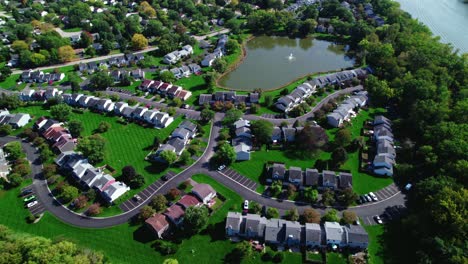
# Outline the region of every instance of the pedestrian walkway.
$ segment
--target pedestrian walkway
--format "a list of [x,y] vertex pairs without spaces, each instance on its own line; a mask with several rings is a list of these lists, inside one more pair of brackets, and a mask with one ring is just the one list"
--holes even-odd
[[[137,207],[142,203],[150,198],[155,195],[158,190],[163,186],[165,182],[162,178],[164,178],[164,176],[163,176],[145,189],[143,190],[133,197],[124,202],[119,206],[120,208],[123,212],[127,212],[132,210],[136,207]],[[168,180],[169,179],[176,175],[176,173],[171,171],[170,171],[165,174]],[[135,198],[138,197],[140,198]]]
[[239,184],[244,186],[249,189],[253,191],[256,191],[257,185],[257,183],[251,180],[240,174],[234,170],[230,168],[226,168],[218,172],[221,174],[229,178]]

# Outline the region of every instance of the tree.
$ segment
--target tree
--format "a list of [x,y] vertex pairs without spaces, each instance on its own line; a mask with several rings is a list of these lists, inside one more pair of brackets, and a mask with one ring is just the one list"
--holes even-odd
[[318,196],[318,192],[317,190],[310,187],[308,187],[303,190],[304,200],[308,202],[313,204],[317,202]]
[[160,158],[164,160],[166,163],[170,165],[176,162],[177,158],[177,157],[176,153],[170,150],[164,150],[159,154]]
[[143,1],[142,3],[141,1],[139,8],[139,12],[143,14],[148,17],[154,17],[156,16],[156,12],[154,8],[152,7],[151,6],[147,1]]
[[17,141],[13,141],[15,142],[11,142],[4,146],[4,152],[8,154],[7,158],[9,161],[13,161],[17,160],[22,157],[24,157],[24,154],[22,148],[21,143]]
[[7,124],[5,125],[0,125],[0,136],[5,136],[10,135],[13,131],[12,127],[10,126],[12,125]]
[[264,106],[269,107],[273,104],[273,96],[271,95],[266,95],[264,99]]
[[323,221],[330,222],[339,222],[339,218],[335,209],[330,209],[323,215],[321,220]]
[[54,175],[56,174],[57,170],[57,166],[54,164],[44,164],[43,167],[43,173],[45,178],[49,178]]
[[295,193],[296,193],[297,189],[295,185],[293,184],[289,184],[287,189],[287,193],[289,198],[292,198]]
[[255,214],[260,214],[262,212],[262,208],[261,204],[258,203],[254,201],[251,201],[249,205],[249,209],[250,213]]
[[147,206],[143,206],[140,210],[139,216],[138,216],[140,221],[142,221],[142,222],[153,216],[155,214],[155,210],[151,207],[146,205]]
[[88,201],[88,198],[84,195],[80,195],[79,197],[78,195],[78,199],[77,197],[73,202],[75,208],[80,209],[85,207]]
[[227,61],[225,59],[221,58],[218,58],[214,60],[212,64],[212,68],[217,72],[220,73],[224,73],[226,71],[227,67]]
[[18,95],[7,95],[6,93],[2,93],[0,99],[0,106],[1,108],[14,109],[18,108],[20,106],[21,102]]
[[15,40],[11,45],[11,47],[15,52],[20,53],[20,52],[25,50],[29,50],[29,46],[25,41],[21,40]]
[[156,194],[152,199],[150,204],[156,212],[160,212],[166,209],[167,205],[167,200],[165,196],[161,194]]
[[239,110],[235,109],[231,109],[231,110],[226,111],[225,116],[223,120],[223,124],[227,126],[229,126],[233,124],[233,123],[237,121],[242,117],[243,113]]
[[273,133],[273,124],[270,122],[266,120],[258,120],[256,121],[252,121],[251,124],[251,129],[252,133],[255,137],[256,140],[261,144],[267,144],[271,142],[271,138]]
[[79,194],[78,190],[77,188],[73,186],[68,185],[64,187],[60,197],[62,201],[62,202],[67,203],[71,201],[76,198]]
[[328,137],[326,134],[324,129],[319,126],[310,126],[309,124],[305,124],[304,128],[297,134],[296,141],[296,145],[297,149],[301,150],[307,153],[315,153],[328,142]]
[[72,108],[69,105],[65,104],[62,103],[62,104],[55,105],[50,108],[50,113],[52,117],[53,118],[59,121],[68,121],[69,118],[72,112]]
[[200,115],[201,119],[206,122],[213,120],[214,116],[215,116],[215,112],[212,110],[208,108],[204,108],[201,112]]
[[176,259],[168,258],[169,259],[165,259],[163,262],[163,264],[179,264],[178,260]]
[[72,136],[72,137],[76,138],[80,137],[81,133],[84,131],[84,127],[82,122],[79,120],[73,120],[68,123],[68,128]]
[[270,191],[271,196],[276,197],[282,192],[282,182],[278,180],[273,182],[269,189]]
[[352,140],[352,136],[350,130],[347,128],[342,128],[337,131],[335,138],[335,143],[337,146],[346,147],[350,144]]
[[60,61],[63,62],[68,62],[72,61],[75,57],[75,52],[73,48],[71,46],[67,45],[65,46],[63,46],[58,49],[58,56]]
[[97,134],[91,136],[83,138],[79,141],[77,146],[77,150],[83,153],[83,155],[87,158],[90,163],[94,164],[98,163],[103,160],[104,154],[105,153],[106,141],[101,135]]
[[345,162],[348,158],[348,156],[346,151],[343,147],[339,147],[333,151],[332,154],[332,161],[333,161],[335,166],[338,167]]
[[291,208],[293,209],[288,210],[287,215],[287,219],[291,221],[298,221],[299,219],[299,215],[298,211],[296,207]]
[[103,121],[102,120],[99,124],[97,129],[95,130],[99,133],[104,133],[106,132],[111,128],[111,124],[107,122]]
[[171,71],[165,71],[161,73],[160,72],[160,77],[161,81],[168,83],[176,82],[175,81],[176,79],[174,75]]
[[346,188],[338,194],[338,200],[342,205],[346,206],[346,207],[351,205],[357,200],[358,196],[353,190],[352,188]]
[[334,204],[335,202],[334,192],[328,189],[326,189],[322,194],[322,202],[323,204],[328,206]]
[[273,262],[277,263],[281,263],[283,261],[284,257],[284,256],[283,252],[278,252],[274,255],[273,260]]
[[315,210],[311,208],[306,208],[303,213],[302,215],[302,219],[303,217],[305,223],[315,223],[319,224],[320,222],[321,215]]
[[268,219],[274,218],[278,218],[279,217],[279,213],[278,209],[271,207],[270,207],[267,209],[266,216]]
[[237,244],[235,248],[232,253],[232,256],[233,260],[238,261],[245,259],[251,256],[253,252],[253,250],[251,244],[247,241],[244,240]]
[[189,152],[186,150],[184,150],[181,154],[179,158],[179,160],[180,164],[185,165],[189,164],[191,160],[191,157],[190,152]]
[[176,253],[178,249],[177,245],[167,241],[159,240],[157,241],[156,241],[155,245],[154,245],[157,250],[163,255],[175,254]]
[[191,234],[196,234],[200,232],[201,230],[205,229],[208,223],[209,217],[208,208],[204,206],[198,207],[191,206],[186,209],[184,217],[184,225],[185,229],[183,229],[187,231]]
[[24,179],[22,176],[16,173],[9,173],[7,177],[8,181],[8,185],[12,188],[14,188],[20,186]]
[[227,166],[235,162],[237,156],[235,150],[233,149],[235,148],[228,144],[224,144],[220,146],[216,152],[215,156],[215,160],[220,164],[223,164]]
[[168,192],[167,195],[168,199],[172,201],[177,199],[180,195],[180,191],[179,190],[175,188],[171,188]]
[[134,34],[131,40],[132,46],[134,50],[140,50],[145,49],[148,45],[148,41],[144,35],[136,33],[137,34]]
[[355,212],[346,210],[347,211],[343,211],[343,216],[341,220],[342,223],[345,224],[353,224],[353,223],[358,221],[358,218]]
[[225,46],[226,50],[226,52],[228,55],[233,54],[239,50],[240,48],[239,42],[233,39],[229,39],[226,44]]
[[94,216],[100,214],[102,210],[99,204],[97,203],[92,204],[88,209],[87,208],[86,214],[90,216]]
[[96,73],[91,76],[90,81],[88,87],[92,90],[104,90],[109,87],[113,85],[113,83],[114,83],[112,79],[107,73],[108,72],[101,71]]

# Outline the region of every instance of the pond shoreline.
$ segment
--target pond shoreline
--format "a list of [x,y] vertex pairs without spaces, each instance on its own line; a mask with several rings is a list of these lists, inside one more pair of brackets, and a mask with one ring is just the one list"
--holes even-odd
[[[253,90],[247,89],[237,89],[225,86],[220,84],[219,81],[225,76],[235,70],[244,62],[247,57],[247,51],[245,47],[249,41],[250,41],[260,36],[250,35],[241,46],[241,53],[234,63],[232,63],[226,71],[218,77],[215,81],[216,86],[221,89],[230,91],[247,92],[253,92]],[[323,75],[329,73],[341,71],[347,69],[354,68],[355,64],[353,67],[339,68],[331,70],[315,72],[309,72],[291,80],[286,83],[276,87],[265,89],[259,88],[264,92],[270,92],[279,90],[285,88],[293,83],[305,78],[309,76],[316,76]],[[320,40],[333,41],[328,38],[319,37],[314,34],[310,37]],[[336,41],[337,38],[333,36]]]

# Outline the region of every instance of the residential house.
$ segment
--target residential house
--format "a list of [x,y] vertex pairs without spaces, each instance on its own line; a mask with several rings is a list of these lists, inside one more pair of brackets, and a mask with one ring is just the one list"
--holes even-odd
[[169,223],[166,219],[166,216],[162,214],[156,214],[146,220],[145,221],[145,225],[158,239],[162,239],[169,229],[170,228]]
[[172,132],[171,137],[174,138],[178,138],[184,141],[186,144],[190,137],[190,131],[184,128],[178,127]]
[[285,226],[285,244],[289,246],[290,247],[297,247],[301,244],[302,232],[302,225],[298,222],[294,221],[286,221]]
[[286,221],[281,219],[276,219],[272,218],[272,219],[267,220],[265,226],[265,235],[264,237],[265,243],[271,244],[275,245],[284,243],[285,237],[285,227]]
[[144,120],[149,123],[152,123],[152,120],[156,115],[159,111],[155,109],[151,110],[149,110],[144,113],[143,116],[143,120]]
[[183,74],[179,68],[173,68],[169,70],[174,76],[175,78],[179,79],[183,77]]
[[176,96],[178,98],[182,100],[183,101],[184,101],[191,97],[192,93],[190,91],[184,90],[180,90]]
[[317,247],[321,247],[322,241],[322,232],[321,228],[319,224],[311,223],[306,223],[305,226],[305,246],[310,248]]
[[339,174],[339,188],[341,189],[352,188],[352,175],[351,173],[341,172]]
[[122,110],[121,115],[126,118],[132,118],[132,114],[137,108],[137,106],[128,106],[126,107]]
[[274,127],[273,130],[271,140],[274,143],[281,142],[282,140],[282,129],[279,127]]
[[[10,117],[8,122],[5,123],[9,124],[13,129],[15,129],[23,127],[28,124],[31,119],[31,117],[29,114],[19,113],[17,114],[13,114],[7,115]],[[3,126],[4,123],[0,121],[0,122]]]
[[327,245],[335,245],[341,247],[347,246],[346,245],[346,235],[345,228],[338,223],[336,222],[325,222],[324,226],[325,228],[325,233],[326,241]]
[[302,169],[298,167],[291,167],[290,166],[288,175],[289,179],[289,182],[298,185],[302,185],[303,179]]
[[136,80],[140,80],[144,79],[145,75],[144,71],[143,71],[140,69],[136,69],[131,71],[131,76]]
[[174,98],[178,92],[179,92],[183,89],[181,87],[173,85],[172,87],[167,90],[167,94],[170,98]]
[[305,171],[305,174],[304,179],[305,177],[304,184],[306,186],[313,186],[317,187],[319,184],[320,175],[317,169],[311,169],[307,168]]
[[236,159],[237,161],[241,161],[250,160],[250,158],[251,146],[242,142],[234,146],[234,149],[236,153]]
[[272,165],[271,170],[272,179],[277,180],[277,179],[282,180],[284,180],[285,176],[286,169],[284,164],[280,164],[276,163]]
[[327,188],[333,190],[335,190],[337,187],[337,177],[334,171],[331,171],[325,170],[323,171],[322,172],[322,183],[320,187],[324,188],[323,189]]
[[189,64],[188,66],[189,68],[192,73],[197,75],[201,74],[202,70],[200,66],[197,64],[191,63],[193,64]]
[[178,204],[184,208],[185,211],[189,206],[198,207],[202,205],[202,203],[194,196],[189,194],[181,197],[181,199],[176,203]]
[[247,214],[244,218],[244,230],[243,235],[248,238],[260,238],[264,236],[264,232],[266,224],[267,221],[265,217],[261,217],[260,215],[252,214]]
[[236,129],[244,127],[250,127],[250,122],[249,120],[239,119],[238,121],[234,122],[234,125]]
[[285,127],[281,129],[283,130],[283,136],[285,141],[290,142],[291,142],[295,141],[296,135],[296,128]]
[[102,176],[95,181],[92,187],[101,192],[103,191],[116,181],[115,178],[108,174],[103,174]]
[[238,236],[242,234],[243,232],[241,229],[241,225],[243,221],[243,217],[241,213],[237,212],[228,212],[228,214],[226,220],[225,231],[226,229],[226,235],[230,237],[233,236]]
[[176,226],[180,226],[182,224],[185,213],[183,209],[180,205],[176,204],[173,204],[173,205],[166,209],[166,210],[164,213],[170,221],[171,222]]
[[124,102],[118,102],[115,104],[114,111],[115,113],[119,115],[121,115],[124,109],[128,107],[129,106],[128,103]]
[[172,138],[166,142],[168,143],[167,144],[172,146],[174,147],[174,151],[178,157],[179,156],[180,156],[185,148],[185,142],[182,140],[178,138]]
[[251,138],[252,136],[250,128],[246,127],[240,127],[235,130],[235,133],[236,137],[242,137]]
[[373,161],[373,170],[375,174],[383,176],[393,176],[393,170],[394,160],[384,155],[376,155]]
[[369,242],[369,238],[367,233],[364,228],[360,225],[349,225],[345,226],[345,228],[346,233],[347,237],[347,245],[352,248],[366,249],[368,246]]
[[205,204],[208,204],[215,196],[216,198],[216,192],[209,184],[199,183],[200,184],[196,184],[192,189],[192,193],[198,198]]
[[112,203],[120,197],[126,192],[130,190],[130,187],[129,187],[124,183],[118,181],[113,183],[104,190],[101,194],[101,195],[107,202]]
[[179,68],[179,69],[182,75],[182,77],[189,77],[192,73],[189,67],[185,65],[184,65]]
[[137,107],[131,114],[131,117],[135,119],[143,119],[143,116],[146,111],[148,111],[148,108],[140,106],[141,107]]
[[21,91],[20,96],[20,100],[23,101],[29,101],[33,100],[33,95],[35,91],[33,89],[27,88],[25,88]]
[[88,187],[91,188],[93,187],[95,182],[100,178],[104,175],[103,174],[102,171],[98,169],[93,167],[94,168],[88,168],[85,172],[81,178],[81,181],[83,185]]

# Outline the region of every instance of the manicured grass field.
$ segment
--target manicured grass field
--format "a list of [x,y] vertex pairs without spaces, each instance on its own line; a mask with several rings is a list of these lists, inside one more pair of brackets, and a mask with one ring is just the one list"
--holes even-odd
[[380,252],[382,251],[381,240],[379,237],[383,234],[384,230],[384,226],[382,225],[373,225],[371,226],[364,226],[365,230],[368,232],[369,238],[369,244],[368,251],[370,256],[369,263],[372,264],[381,264],[385,263],[381,256]]
[[341,254],[333,252],[329,253],[327,253],[327,264],[344,264],[348,263],[346,258]]
[[0,88],[1,88],[9,90],[15,90],[17,85],[17,83],[19,80],[19,78],[20,74],[13,74],[11,75],[4,80],[6,81],[0,82]]

